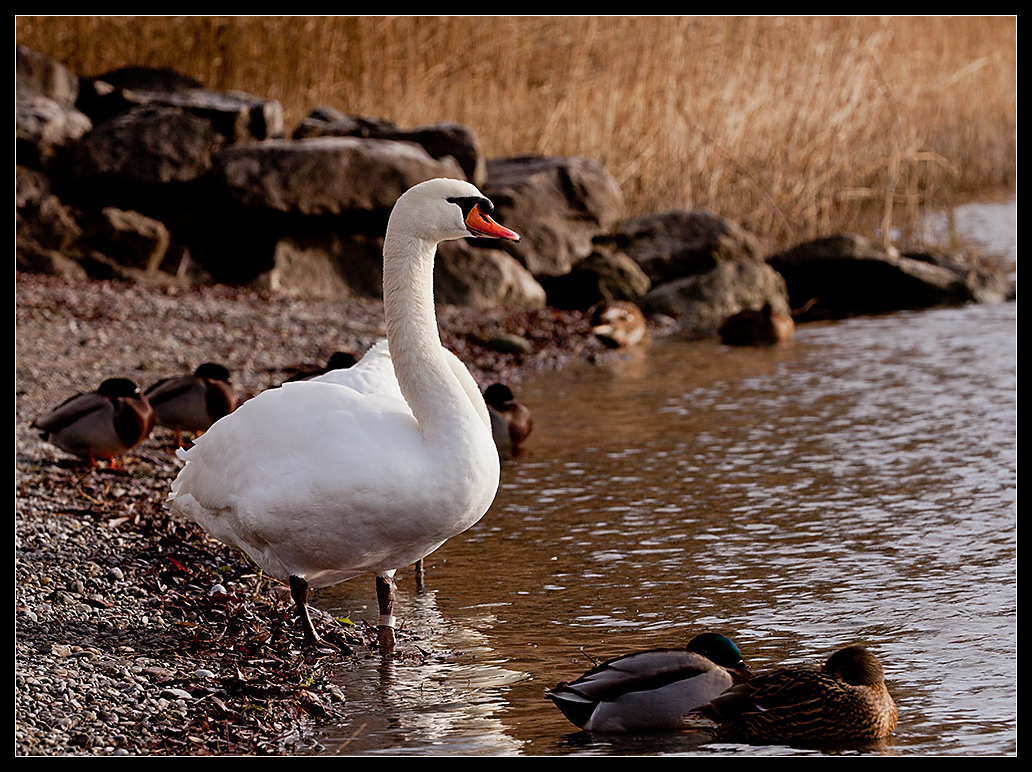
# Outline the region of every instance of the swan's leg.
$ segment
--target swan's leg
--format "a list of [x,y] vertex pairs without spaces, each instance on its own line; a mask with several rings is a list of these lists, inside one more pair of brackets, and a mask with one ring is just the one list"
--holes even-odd
[[419,559],[415,564],[414,571],[415,569],[415,576],[417,591],[422,592],[424,589],[424,566],[423,559]]
[[393,609],[395,592],[395,583],[392,576],[383,576],[377,575],[376,580],[377,596],[379,608],[378,633],[378,640],[381,650],[386,653],[392,652],[395,645],[395,637]]
[[306,643],[318,643],[322,641],[314,628],[307,606],[308,583],[304,578],[297,576],[290,576],[290,582],[291,594],[297,608],[304,632]]

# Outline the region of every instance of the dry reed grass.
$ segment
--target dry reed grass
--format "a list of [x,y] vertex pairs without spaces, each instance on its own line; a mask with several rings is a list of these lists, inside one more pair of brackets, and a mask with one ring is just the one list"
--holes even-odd
[[620,182],[631,214],[701,206],[738,222],[777,245],[844,229],[874,235],[894,229],[909,237],[920,214],[978,196],[1014,190],[1016,173],[1016,18],[1009,17],[19,17],[16,41],[52,56],[77,73],[91,75],[129,64],[172,67],[217,89],[238,89],[281,101],[290,128],[315,106],[392,119],[404,127],[451,119],[473,127],[489,157],[523,153],[588,156],[602,162]]

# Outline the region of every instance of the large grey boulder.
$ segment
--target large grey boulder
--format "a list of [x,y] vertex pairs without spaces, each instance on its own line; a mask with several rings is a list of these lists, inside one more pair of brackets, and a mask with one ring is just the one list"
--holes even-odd
[[29,48],[18,45],[16,49],[16,92],[19,96],[42,95],[54,101],[63,107],[70,108],[74,107],[79,91],[79,78],[58,62]]
[[524,267],[509,254],[499,249],[474,246],[465,241],[448,241],[439,245],[435,265],[435,301],[440,303],[477,308],[511,307],[542,308],[547,304],[545,290]]
[[16,165],[16,235],[21,240],[38,244],[41,248],[69,254],[77,250],[82,234],[82,229],[77,220],[75,211],[67,205],[53,192],[50,179],[44,172],[28,166]]
[[45,168],[62,152],[76,143],[93,127],[88,117],[74,107],[78,91],[78,79],[60,64],[25,47],[18,45],[16,56],[16,159],[19,164]]
[[506,243],[504,247],[538,279],[564,275],[579,261],[589,256],[594,250],[593,240],[608,233],[623,214],[623,196],[614,179],[601,165],[591,159],[530,156],[516,157],[488,161],[488,178],[482,190],[495,204],[499,221],[521,234],[520,243]]
[[128,185],[132,187],[140,184],[150,186],[189,182],[205,176],[212,169],[212,155],[219,143],[210,121],[178,108],[165,107],[139,107],[95,126],[74,148],[67,169],[70,178],[80,184],[95,185],[103,182],[107,186]]
[[481,154],[477,137],[469,127],[453,122],[440,122],[420,127],[402,128],[389,120],[356,116],[323,107],[314,110],[304,118],[292,136],[296,139],[326,136],[345,136],[372,139],[382,139],[419,144],[435,161],[450,157],[458,163],[468,181],[479,187],[483,186],[486,178],[486,161]]
[[[281,238],[274,246],[270,264],[247,282],[252,286],[299,296],[329,299],[355,297],[382,298],[382,239],[325,233]],[[434,287],[435,299],[438,303],[477,308],[515,307],[534,308],[545,307],[545,291],[516,260],[501,250],[481,247],[462,241],[450,241],[440,244],[435,264]]]
[[126,67],[96,77],[81,79],[77,107],[97,124],[139,108],[174,107],[207,120],[222,143],[233,143],[255,141],[284,136],[283,110],[280,102],[235,90],[221,91],[205,88],[197,81],[165,68]]
[[348,137],[319,137],[307,139],[282,139],[224,147],[216,154],[213,173],[231,200],[251,210],[280,212],[308,216],[337,215],[356,212],[389,211],[399,196],[414,184],[438,177],[464,178],[462,170],[451,157],[436,161],[421,147],[413,143]]
[[131,210],[123,210],[116,207],[104,207],[99,213],[82,218],[84,228],[83,241],[88,247],[102,253],[119,265],[152,273],[160,266],[168,251],[170,243],[170,235],[164,223]]
[[764,263],[748,260],[721,260],[709,270],[663,283],[653,288],[641,301],[642,310],[649,314],[662,314],[676,319],[678,332],[688,337],[697,338],[714,336],[727,318],[745,309],[762,307],[769,303],[778,313],[788,313],[787,292],[783,278]]
[[595,251],[575,264],[569,273],[542,281],[550,304],[558,308],[587,311],[597,304],[620,300],[636,303],[647,294],[652,285],[649,278],[636,262],[622,252],[614,250],[608,244],[598,244]]
[[778,310],[788,310],[787,292],[783,279],[763,261],[759,239],[734,223],[702,210],[676,210],[630,218],[621,223],[612,236],[612,241],[639,266],[651,281],[652,287],[639,302],[643,311],[650,314],[662,314],[676,319],[678,332],[690,337],[708,337],[716,334],[725,319],[746,308],[758,308],[768,303]]
[[707,271],[722,261],[747,261],[762,262],[762,248],[756,237],[736,224],[704,210],[673,210],[667,212],[633,217],[622,221],[613,233],[613,242],[639,265],[654,285]]
[[19,93],[16,100],[16,158],[18,163],[45,168],[63,151],[73,146],[90,131],[92,125],[87,117],[73,108],[67,107],[43,95],[37,94],[24,95]]
[[998,273],[953,257],[942,257],[927,253],[916,257],[903,255],[893,246],[885,246],[854,234],[838,234],[800,244],[787,251],[770,257],[768,263],[785,278],[793,306],[809,305],[805,319],[836,318],[973,302],[996,302],[1013,299],[1013,286]]
[[354,241],[336,234],[321,234],[307,237],[286,237],[278,241],[274,248],[271,266],[251,281],[252,286],[307,298],[342,299],[355,296],[376,295],[382,282],[382,257],[379,253],[379,245],[365,240]]

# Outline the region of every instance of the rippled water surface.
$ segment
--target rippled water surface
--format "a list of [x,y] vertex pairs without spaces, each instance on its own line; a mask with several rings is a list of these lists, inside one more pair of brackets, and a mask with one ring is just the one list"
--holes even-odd
[[[433,656],[422,662],[361,661],[340,677],[349,717],[319,737],[326,754],[789,754],[815,751],[723,745],[699,747],[686,735],[597,739],[579,732],[543,696],[544,689],[582,673],[598,660],[644,648],[681,645],[699,631],[714,629],[734,637],[754,670],[786,662],[821,661],[838,646],[863,641],[880,656],[901,715],[896,734],[869,754],[1008,754],[1016,752],[1016,304],[948,309],[802,326],[793,342],[775,349],[737,350],[709,342],[666,341],[604,367],[571,369],[522,385],[518,396],[535,414],[535,429],[525,454],[504,464],[499,497],[483,521],[427,558],[427,592],[417,594],[410,572],[400,572],[397,614]],[[374,582],[367,577],[315,595],[317,607],[362,618],[375,618]]]

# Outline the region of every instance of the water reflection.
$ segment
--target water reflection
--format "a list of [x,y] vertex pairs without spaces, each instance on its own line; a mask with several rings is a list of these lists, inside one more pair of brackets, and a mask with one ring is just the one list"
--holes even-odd
[[[443,746],[451,754],[517,753],[523,743],[509,735],[496,716],[506,705],[499,692],[509,685],[528,676],[497,663],[482,631],[494,624],[490,613],[464,619],[460,626],[443,619],[438,609],[434,590],[422,593],[402,593],[395,609],[410,636],[404,636],[405,648],[421,650],[424,640],[432,641],[427,647],[444,653],[424,659],[386,659],[376,656],[353,661],[341,678],[350,720],[329,729],[320,739],[327,755],[365,753],[426,753]],[[345,585],[320,595],[320,605],[338,614],[375,608],[375,598],[350,595],[355,586]]]
[[[592,662],[655,646],[679,645],[707,628],[732,636],[752,667],[822,659],[842,644],[866,642],[881,658],[902,717],[895,737],[867,753],[1013,753],[1016,748],[1016,305],[939,310],[801,327],[791,346],[741,351],[710,343],[664,343],[621,359],[612,367],[569,371],[536,379],[517,395],[535,414],[535,433],[521,458],[505,463],[497,502],[481,523],[444,546],[428,562],[428,593],[420,597],[403,577],[397,615],[426,634],[419,646],[435,654],[422,664],[363,662],[343,682],[352,720],[328,733],[327,752],[397,753],[640,755],[813,753],[789,748],[697,747],[688,736],[598,738],[578,732],[543,697],[545,688],[583,673]],[[371,597],[343,597],[344,611],[375,604]],[[337,592],[356,592],[365,586],[350,582]]]

